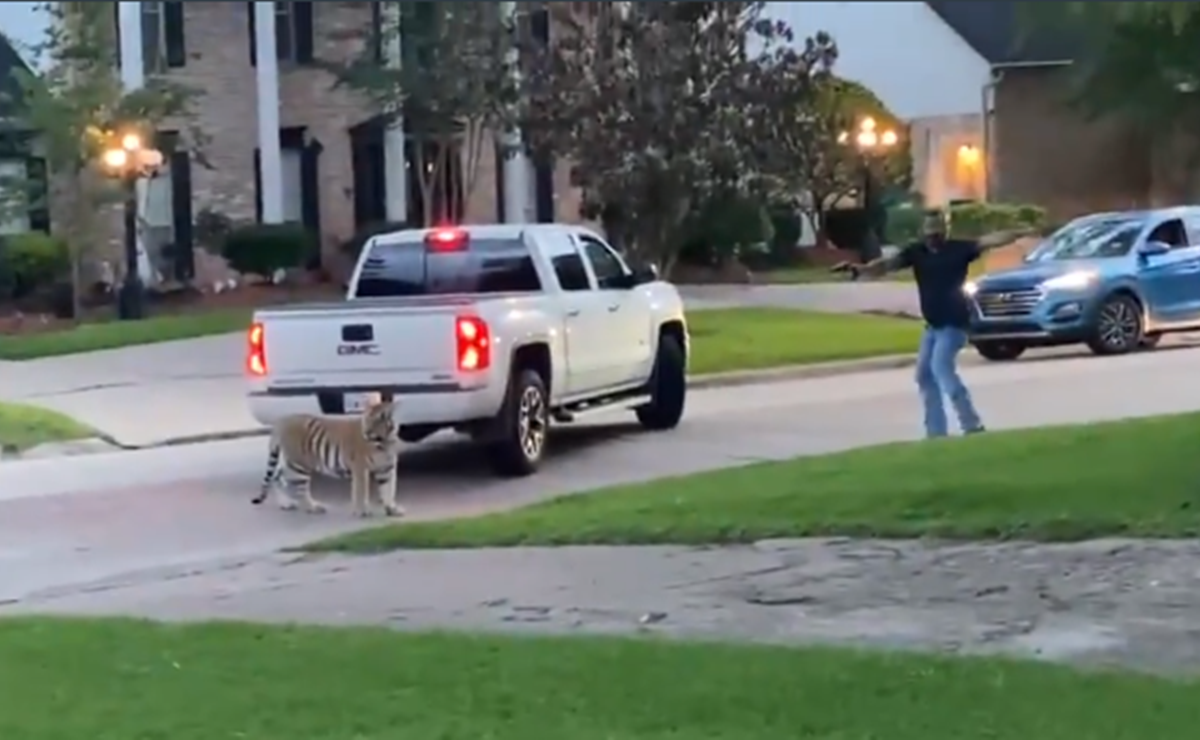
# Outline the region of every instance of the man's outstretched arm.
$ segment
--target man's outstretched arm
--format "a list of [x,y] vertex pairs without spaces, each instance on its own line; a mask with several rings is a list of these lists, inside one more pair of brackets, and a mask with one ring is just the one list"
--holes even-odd
[[1036,230],[1026,226],[1025,228],[1015,229],[991,233],[980,238],[976,243],[981,251],[985,251],[1006,246],[1020,238],[1034,234]]
[[894,254],[880,257],[865,264],[858,264],[844,261],[835,265],[830,268],[832,272],[848,272],[855,281],[863,277],[870,278],[878,278],[904,269],[910,266],[906,251],[902,250]]

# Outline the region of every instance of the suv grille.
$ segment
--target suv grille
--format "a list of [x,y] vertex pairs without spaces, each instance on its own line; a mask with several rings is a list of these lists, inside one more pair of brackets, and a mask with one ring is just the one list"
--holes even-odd
[[1042,291],[1038,288],[1025,288],[1006,290],[994,289],[978,292],[975,297],[976,302],[982,315],[986,318],[1002,318],[1027,316],[1032,313],[1034,309],[1043,296]]

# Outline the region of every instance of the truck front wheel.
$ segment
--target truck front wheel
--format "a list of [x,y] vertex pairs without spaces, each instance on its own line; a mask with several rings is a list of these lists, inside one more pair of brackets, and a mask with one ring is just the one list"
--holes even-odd
[[678,425],[683,415],[687,394],[686,359],[683,348],[677,338],[664,334],[660,339],[652,375],[648,385],[651,401],[636,409],[637,418],[644,428],[655,431],[672,429]]
[[514,371],[503,406],[495,422],[494,434],[485,447],[488,459],[495,472],[505,477],[517,477],[526,476],[536,472],[544,454],[549,427],[549,407],[545,383],[538,373],[530,368]]

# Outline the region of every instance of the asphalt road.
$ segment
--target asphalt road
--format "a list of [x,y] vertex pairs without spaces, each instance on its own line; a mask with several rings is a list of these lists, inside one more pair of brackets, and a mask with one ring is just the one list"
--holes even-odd
[[[346,489],[335,485],[319,492],[333,510],[323,518],[250,506],[247,501],[257,488],[263,461],[263,440],[249,440],[98,455],[74,459],[0,463],[0,601],[93,582],[176,569],[261,553],[360,525],[348,517]],[[692,471],[912,438],[919,433],[917,404],[909,370],[883,372],[692,393],[684,425],[672,433],[642,434],[622,414],[563,429],[547,467],[537,476],[520,480],[494,480],[469,447],[449,438],[418,445],[402,457],[401,495],[413,518],[458,516],[518,505],[569,492]],[[1076,422],[1200,409],[1200,385],[1194,378],[1200,350],[1181,349],[1099,360],[1088,357],[969,367],[965,373],[989,426],[997,428]]]

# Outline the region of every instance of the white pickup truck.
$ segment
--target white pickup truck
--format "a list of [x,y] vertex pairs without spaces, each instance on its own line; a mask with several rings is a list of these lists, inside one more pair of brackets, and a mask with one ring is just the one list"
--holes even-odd
[[264,425],[296,413],[335,415],[359,413],[374,394],[396,399],[400,439],[415,443],[446,427],[465,433],[482,444],[496,472],[514,477],[533,473],[542,459],[551,422],[568,422],[589,411],[615,407],[631,408],[646,429],[667,430],[679,424],[685,405],[688,337],[681,296],[652,270],[633,270],[599,235],[583,227],[559,224],[512,224],[397,231],[373,237],[364,248],[349,284],[346,302],[263,309],[255,312],[247,347],[248,400],[251,414]]

